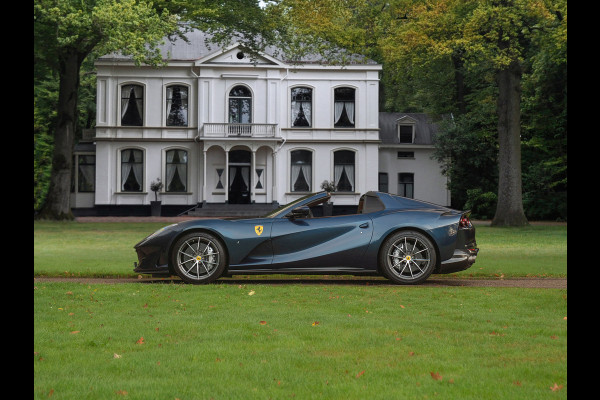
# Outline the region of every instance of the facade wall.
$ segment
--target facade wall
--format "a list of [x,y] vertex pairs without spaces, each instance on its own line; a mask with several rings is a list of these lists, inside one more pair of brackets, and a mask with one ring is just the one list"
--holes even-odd
[[[137,67],[124,60],[101,60],[97,62],[97,122],[95,132],[96,154],[96,175],[95,194],[77,198],[74,204],[89,204],[92,197],[94,205],[146,205],[155,199],[149,183],[159,177],[164,184],[168,180],[166,162],[167,150],[182,150],[187,152],[186,188],[185,192],[169,193],[164,187],[158,196],[164,205],[193,205],[204,202],[213,203],[232,202],[230,187],[239,171],[244,170],[244,180],[252,188],[247,196],[252,202],[285,204],[308,193],[293,189],[292,152],[296,150],[310,151],[312,159],[310,174],[307,178],[311,192],[319,191],[322,182],[340,177],[334,165],[334,153],[340,149],[354,153],[354,169],[347,174],[353,181],[353,190],[335,193],[332,199],[336,205],[356,205],[361,194],[370,190],[378,190],[378,172],[387,172],[389,177],[389,192],[396,193],[396,175],[400,172],[414,172],[416,181],[414,197],[443,205],[449,204],[445,181],[430,159],[431,149],[415,150],[415,160],[397,160],[395,149],[380,148],[378,115],[379,79],[380,65],[351,65],[343,67],[312,65],[290,66],[266,56],[255,64],[248,63],[248,59],[235,57],[240,51],[234,47],[228,52],[196,61],[177,61],[164,68]],[[251,135],[232,136],[228,130],[230,91],[238,85],[248,89],[252,96],[251,121],[254,126]],[[134,84],[143,86],[143,126],[121,126],[122,101],[121,86]],[[188,89],[188,122],[186,127],[167,127],[167,87],[175,83]],[[123,190],[123,164],[121,159],[123,149],[137,149],[143,154],[142,189],[138,192]],[[334,127],[336,115],[334,90],[341,87],[354,88],[354,128]],[[294,127],[292,123],[292,89],[304,86],[312,90],[312,107],[309,118],[310,127]],[[230,153],[237,150],[246,150],[250,161],[242,163],[231,162]]]
[[[335,67],[311,66],[290,67],[265,58],[255,65],[234,56],[239,51],[235,49],[213,58],[206,63],[178,62],[161,69],[128,65],[124,62],[97,62],[98,73],[96,142],[97,160],[95,205],[148,204],[155,196],[149,189],[150,182],[160,177],[166,183],[165,152],[169,149],[182,149],[188,152],[187,192],[172,194],[162,191],[159,198],[165,204],[195,204],[201,202],[228,202],[226,182],[231,183],[233,178],[228,173],[234,173],[226,155],[235,150],[248,150],[252,156],[250,180],[252,201],[285,203],[306,194],[292,191],[290,171],[290,150],[303,149],[313,152],[311,190],[318,191],[323,180],[334,180],[333,151],[341,149],[355,152],[354,191],[336,196],[336,204],[356,204],[360,193],[376,189],[378,128],[378,74],[381,66],[350,66],[344,70]],[[229,122],[229,94],[232,88],[241,85],[248,89],[252,96],[251,119],[252,124],[274,124],[274,136],[266,138],[242,137],[238,138],[209,133],[205,124],[223,124]],[[142,192],[132,193],[121,189],[121,151],[129,148],[142,150],[144,162]],[[121,126],[121,86],[131,84],[141,85],[144,91],[143,127]],[[172,83],[188,87],[188,127],[167,127],[166,89]],[[334,90],[338,87],[349,87],[355,90],[354,128],[334,128]],[[300,86],[312,89],[312,106],[309,129],[292,127],[292,89]],[[221,188],[217,171],[221,169]],[[372,168],[366,168],[370,161]]]
[[[441,174],[441,169],[437,162],[431,159],[433,153],[433,149],[430,145],[429,147],[414,148],[400,148],[396,147],[392,148],[379,148],[379,173],[388,173],[388,192],[394,194],[400,194],[398,180],[398,174],[403,173],[409,173],[414,175],[414,198],[425,201],[444,206],[450,206],[450,194],[447,188],[447,178]],[[398,158],[398,151],[407,151],[414,152],[414,158]]]

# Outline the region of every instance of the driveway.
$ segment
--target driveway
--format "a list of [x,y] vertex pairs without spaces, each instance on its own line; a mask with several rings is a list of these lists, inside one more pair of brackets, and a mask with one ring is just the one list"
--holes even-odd
[[[442,278],[432,277],[423,283],[414,287],[451,287],[455,286],[466,287],[506,287],[529,288],[560,289],[567,289],[567,278],[529,278],[489,279]],[[382,278],[344,277],[334,277],[329,276],[321,278],[301,278],[293,277],[281,279],[263,278],[246,278],[242,279],[230,278],[221,278],[213,284],[247,285],[254,284],[284,285],[289,284],[305,284],[378,286],[385,285],[402,287],[392,283],[388,280]],[[178,284],[183,282],[177,277],[163,278],[141,277],[135,278],[89,278],[67,277],[34,277],[34,284],[49,282],[67,282],[87,284],[111,284],[128,283],[151,284],[173,283]]]

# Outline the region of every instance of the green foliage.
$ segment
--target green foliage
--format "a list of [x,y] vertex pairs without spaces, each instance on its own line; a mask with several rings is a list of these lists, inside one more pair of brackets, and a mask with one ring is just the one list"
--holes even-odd
[[483,192],[480,188],[467,190],[467,199],[464,206],[464,209],[472,211],[471,218],[488,220],[492,218],[495,212],[497,201],[497,196],[495,192]]

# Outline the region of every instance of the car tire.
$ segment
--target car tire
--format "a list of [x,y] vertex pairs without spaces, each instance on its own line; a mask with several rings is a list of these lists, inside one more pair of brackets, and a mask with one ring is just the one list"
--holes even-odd
[[436,266],[437,260],[436,250],[431,240],[427,237],[419,232],[407,230],[398,232],[392,235],[385,240],[379,253],[379,268],[381,273],[389,279],[396,283],[403,284],[418,284],[424,282],[431,274]]
[[171,255],[171,265],[176,274],[186,283],[199,284],[203,284],[212,282],[220,277],[225,269],[227,264],[227,255],[224,247],[218,238],[213,235],[203,232],[192,232],[181,237],[173,244]]

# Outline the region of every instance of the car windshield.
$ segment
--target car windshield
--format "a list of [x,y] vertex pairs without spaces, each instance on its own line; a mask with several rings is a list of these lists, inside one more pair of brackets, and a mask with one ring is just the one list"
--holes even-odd
[[263,217],[264,218],[273,218],[277,215],[283,211],[287,211],[292,209],[295,205],[315,195],[317,193],[311,193],[292,202],[279,207]]

